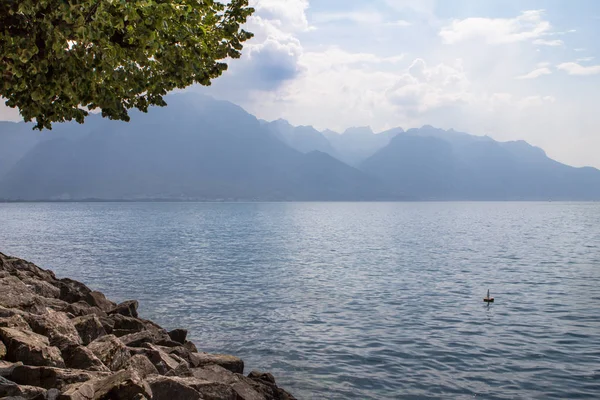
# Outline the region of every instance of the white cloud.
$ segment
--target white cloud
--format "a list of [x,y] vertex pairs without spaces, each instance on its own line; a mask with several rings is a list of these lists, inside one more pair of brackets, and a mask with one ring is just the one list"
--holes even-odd
[[412,26],[412,23],[408,21],[404,20],[396,20],[398,21],[387,22],[386,24],[387,26],[406,27]]
[[550,69],[546,67],[542,67],[532,71],[524,75],[522,75],[515,78],[518,79],[534,79],[544,75],[549,75],[552,73]]
[[287,31],[297,31],[308,30],[309,26],[305,11],[309,6],[308,0],[254,0],[249,3],[256,9],[256,15],[268,21],[282,30]]
[[590,66],[583,66],[575,62],[569,62],[563,63],[558,65],[557,68],[566,72],[570,75],[576,75],[583,76],[600,74],[600,65]]
[[537,65],[538,68],[542,68],[550,66],[550,63],[548,62],[541,62],[537,63]]
[[595,58],[593,57],[582,57],[584,58],[579,58],[575,61],[580,62],[588,62],[593,60]]
[[575,48],[574,51],[577,52],[582,52],[587,50],[584,48]]
[[537,39],[533,41],[533,44],[538,45],[551,46],[555,47],[564,45],[564,42],[561,40],[556,39],[556,40]]
[[515,18],[468,18],[461,20],[454,20],[449,26],[443,27],[439,33],[444,43],[449,44],[455,44],[464,41],[474,39],[480,39],[489,44],[501,44],[519,42],[538,38],[549,32],[551,28],[551,24],[543,18],[543,10],[532,10],[523,12]]
[[383,24],[384,17],[381,13],[372,11],[349,11],[347,12],[325,12],[313,14],[312,19],[313,23],[322,23],[343,22],[341,21],[363,24]]

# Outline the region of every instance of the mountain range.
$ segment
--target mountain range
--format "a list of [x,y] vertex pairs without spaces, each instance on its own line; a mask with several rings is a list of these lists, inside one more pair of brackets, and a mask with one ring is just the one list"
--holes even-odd
[[317,201],[439,200],[600,200],[600,171],[594,168],[574,168],[552,160],[542,150],[523,141],[499,142],[490,138],[426,126],[405,131],[398,127],[378,134],[367,127],[351,128],[342,133],[319,131],[309,126],[294,126],[284,120],[268,122],[256,118],[234,104],[193,93],[179,93],[167,97],[168,106],[152,108],[148,113],[132,112],[130,123],[111,121],[92,114],[83,125],[72,123],[59,124],[51,131],[32,131],[32,124],[0,122],[0,200],[96,200]]

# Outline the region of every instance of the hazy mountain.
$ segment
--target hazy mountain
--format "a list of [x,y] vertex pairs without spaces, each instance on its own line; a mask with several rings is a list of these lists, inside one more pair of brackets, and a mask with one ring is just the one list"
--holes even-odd
[[363,161],[388,144],[392,138],[403,131],[401,128],[396,128],[377,134],[374,133],[370,127],[355,127],[347,129],[344,133],[340,134],[330,130],[324,131],[323,134],[329,141],[333,147],[336,155],[339,159],[351,165],[358,166]]
[[273,137],[257,119],[237,106],[195,94],[176,94],[168,97],[169,106],[164,108],[152,108],[148,114],[134,112],[130,123],[109,121],[96,116],[90,117],[84,125],[66,124],[66,130],[84,128],[80,136],[66,138],[62,136],[39,142],[24,155],[0,181],[0,198],[11,199],[208,199],[307,200],[360,200],[390,198],[385,189],[374,179],[326,154],[313,152],[305,154],[291,148]]
[[583,200],[600,199],[600,171],[593,168],[575,168],[557,162],[547,157],[544,151],[521,141],[500,143],[488,137],[475,136],[451,130],[447,131],[427,126],[420,129],[412,129],[393,138],[389,144],[364,162],[361,167],[365,171],[381,179],[393,188],[399,189],[423,199],[513,200]]
[[292,126],[287,120],[279,119],[279,120],[268,122],[265,125],[274,136],[291,147],[303,153],[308,153],[314,151],[318,151],[326,153],[336,157],[335,151],[329,142],[322,133],[318,131],[311,126]]

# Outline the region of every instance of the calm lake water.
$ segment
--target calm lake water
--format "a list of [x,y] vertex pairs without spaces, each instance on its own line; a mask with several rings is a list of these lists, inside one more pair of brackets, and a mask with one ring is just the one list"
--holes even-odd
[[[245,360],[247,368],[272,371],[280,383],[300,398],[317,399],[471,398],[494,399],[600,398],[600,203],[83,203],[41,204],[0,204],[0,250],[53,270],[60,276],[77,279],[117,300],[140,299],[140,314],[169,328],[186,327],[201,350],[237,354]],[[488,308],[481,301],[489,287],[497,302]]]

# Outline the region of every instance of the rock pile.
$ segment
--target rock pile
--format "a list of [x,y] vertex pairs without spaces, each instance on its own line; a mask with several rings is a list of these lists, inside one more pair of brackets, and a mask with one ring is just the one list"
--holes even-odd
[[160,400],[195,399],[224,400],[294,400],[293,396],[277,386],[272,374],[253,371],[244,377],[244,362],[235,356],[200,352],[194,344],[186,339],[187,331],[183,329],[167,331],[151,321],[140,318],[137,313],[138,303],[132,300],[116,305],[101,293],[90,289],[82,283],[69,279],[57,279],[53,272],[39,268],[32,263],[0,254],[0,398],[46,400],[155,399]]

